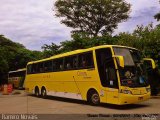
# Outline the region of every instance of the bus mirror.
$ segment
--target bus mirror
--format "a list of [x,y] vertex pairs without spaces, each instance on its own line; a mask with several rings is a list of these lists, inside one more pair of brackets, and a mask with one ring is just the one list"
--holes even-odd
[[122,56],[112,56],[117,59],[115,60],[117,60],[120,67],[124,68],[124,57]]
[[155,61],[153,59],[149,58],[144,58],[143,61],[144,59],[144,64],[145,62],[147,66],[152,68],[153,69],[157,68],[156,67]]

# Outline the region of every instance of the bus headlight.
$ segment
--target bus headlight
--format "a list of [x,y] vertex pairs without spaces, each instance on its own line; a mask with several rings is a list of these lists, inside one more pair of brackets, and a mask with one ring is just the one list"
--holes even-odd
[[146,88],[147,93],[148,92],[151,92],[151,89],[150,88]]
[[128,94],[132,94],[133,93],[129,90],[121,90],[120,93]]

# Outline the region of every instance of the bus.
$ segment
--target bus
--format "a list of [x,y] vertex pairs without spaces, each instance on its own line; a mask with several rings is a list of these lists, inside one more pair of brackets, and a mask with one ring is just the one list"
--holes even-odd
[[20,89],[24,89],[24,83],[26,72],[26,68],[22,68],[24,69],[20,69],[13,71],[9,71],[8,76],[8,83],[13,85],[13,88]]
[[[106,103],[119,105],[130,104],[139,102],[147,100],[150,98],[150,86],[147,80],[147,76],[146,72],[142,53],[137,49],[125,46],[113,45],[101,45],[103,46],[98,46],[86,49],[82,49],[69,52],[53,56],[49,58],[44,59],[27,63],[27,69],[25,83],[26,91],[40,97],[44,98],[48,95],[82,100],[87,101],[93,105],[97,105],[100,103]],[[147,59],[147,61],[151,62],[154,69],[155,63],[151,60]]]

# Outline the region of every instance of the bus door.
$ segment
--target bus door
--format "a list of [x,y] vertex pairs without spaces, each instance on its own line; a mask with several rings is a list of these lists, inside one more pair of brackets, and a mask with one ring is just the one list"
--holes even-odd
[[104,49],[100,49],[96,50],[96,55],[98,70],[101,83],[104,88],[105,86],[106,96],[107,98],[106,99],[107,103],[114,103],[114,104],[119,102],[118,99],[119,101],[118,95],[119,97],[119,92],[118,94],[119,89],[118,84],[118,80],[115,67],[114,60],[112,57],[111,49],[109,48],[102,48]]

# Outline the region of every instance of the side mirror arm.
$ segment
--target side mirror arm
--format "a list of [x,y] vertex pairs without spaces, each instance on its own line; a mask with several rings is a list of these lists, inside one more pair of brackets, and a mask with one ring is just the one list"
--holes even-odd
[[143,58],[144,61],[148,61],[151,62],[152,68],[153,69],[157,68],[156,67],[155,61],[153,59],[149,58]]

